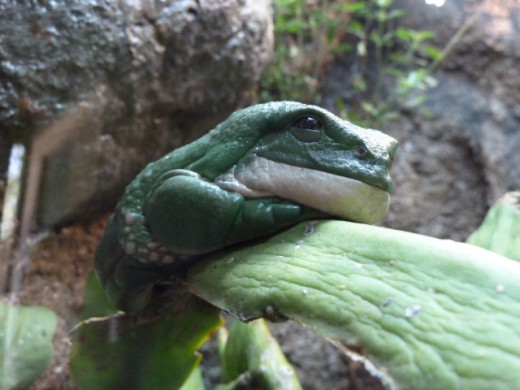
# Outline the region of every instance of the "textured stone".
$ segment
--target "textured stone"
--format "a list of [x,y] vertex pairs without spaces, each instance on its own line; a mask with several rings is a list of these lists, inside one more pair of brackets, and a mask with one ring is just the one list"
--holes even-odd
[[78,217],[82,218],[114,201],[124,186],[145,163],[198,136],[211,128],[240,104],[270,58],[272,46],[272,26],[269,1],[238,0],[198,1],[183,0],[158,2],[132,1],[113,2],[98,0],[87,2],[44,1],[32,5],[12,2],[0,3],[0,136],[9,143],[20,142],[33,145],[31,164],[45,165],[39,199],[38,215],[41,225],[50,226]]

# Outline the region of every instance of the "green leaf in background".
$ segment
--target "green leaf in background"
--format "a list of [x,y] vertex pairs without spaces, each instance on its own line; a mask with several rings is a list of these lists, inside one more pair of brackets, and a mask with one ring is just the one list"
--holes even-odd
[[[119,313],[102,320],[84,321],[74,335],[71,362],[71,370],[73,378],[80,388],[86,390],[110,389],[141,390],[150,390],[179,389],[189,377],[190,383],[199,383],[196,373],[191,376],[201,358],[196,351],[222,323],[218,310],[197,298],[186,293],[183,289],[171,290],[167,297],[157,298],[151,306],[138,316]],[[90,313],[94,311],[87,308]]]
[[231,325],[227,339],[221,348],[222,370],[222,379],[225,384],[219,386],[217,390],[231,390],[243,388],[249,388],[259,390],[301,390],[301,386],[293,368],[286,359],[279,345],[270,332],[264,320],[260,319],[246,324],[236,320]]
[[179,390],[205,390],[205,386],[203,380],[202,373],[199,366],[197,366],[192,372],[191,374]]
[[511,389],[520,387],[520,263],[472,245],[373,226],[337,221],[323,221],[303,224],[262,243],[204,260],[189,271],[188,282],[193,292],[236,317],[244,320],[266,316],[287,317],[305,325],[333,341],[340,347],[357,353],[386,384],[401,389]]
[[45,307],[26,307],[0,302],[0,390],[6,390],[25,389],[40,376],[51,363],[54,358],[54,348],[52,342],[56,328],[57,320],[55,313]]
[[502,197],[491,209],[486,216],[482,225],[468,238],[467,242],[471,244],[479,246],[520,262],[520,192],[511,192]]

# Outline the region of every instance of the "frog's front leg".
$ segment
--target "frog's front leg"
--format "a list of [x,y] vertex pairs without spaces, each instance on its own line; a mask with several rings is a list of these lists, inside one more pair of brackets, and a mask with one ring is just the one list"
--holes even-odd
[[316,218],[322,218],[324,214],[314,209],[279,198],[271,197],[273,198],[246,199],[235,219],[233,227],[229,233],[227,239],[227,244],[233,244],[257,238],[274,233],[286,227],[291,226],[301,221]]
[[153,238],[172,251],[181,254],[200,254],[210,252],[231,244],[256,238],[276,232],[282,228],[319,215],[317,211],[282,199],[272,198],[246,199],[241,194],[225,190],[213,183],[192,175],[177,175],[167,179],[155,188],[145,201],[143,211],[147,227]]

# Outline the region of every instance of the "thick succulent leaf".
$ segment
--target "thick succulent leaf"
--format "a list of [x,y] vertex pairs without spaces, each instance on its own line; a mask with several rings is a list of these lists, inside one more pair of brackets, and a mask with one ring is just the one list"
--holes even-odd
[[490,210],[481,226],[468,238],[467,242],[506,256],[516,261],[520,261],[520,192],[512,192],[507,194],[496,203]]
[[54,358],[54,349],[52,341],[56,329],[57,319],[55,313],[45,307],[31,307],[17,306],[6,303],[0,302],[0,390],[24,389],[37,379],[50,364]]
[[199,366],[197,366],[192,372],[188,378],[184,383],[180,389],[181,390],[205,390],[205,387],[202,375],[202,373]]
[[[118,389],[133,390],[178,389],[184,384],[198,364],[201,358],[196,352],[198,348],[222,323],[218,310],[197,298],[189,295],[182,289],[168,291],[169,295],[156,300],[146,311],[138,315],[116,314],[106,318],[97,318],[84,321],[74,333],[71,363],[72,376],[81,389]],[[98,294],[92,293],[93,303],[86,302],[86,312],[93,313],[98,312],[88,305],[100,303]],[[196,373],[189,384],[197,383]]]
[[225,384],[218,387],[219,390],[227,390],[238,389],[246,387],[261,390],[301,390],[300,384],[293,368],[286,359],[278,343],[271,334],[265,321],[260,319],[247,324],[237,321],[232,322],[222,355],[222,379]]
[[342,346],[366,358],[374,364],[378,374],[388,386],[404,389],[520,389],[520,264],[499,255],[475,246],[378,227],[339,221],[323,221],[303,224],[254,246],[218,255],[202,262],[191,269],[188,280],[194,293],[239,318],[245,320],[266,316],[270,318],[286,317],[306,325]]

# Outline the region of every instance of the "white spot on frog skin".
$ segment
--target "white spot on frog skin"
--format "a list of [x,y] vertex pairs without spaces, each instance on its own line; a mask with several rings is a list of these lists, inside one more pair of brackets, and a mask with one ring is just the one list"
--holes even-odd
[[416,304],[406,308],[405,313],[405,317],[410,319],[418,315],[421,310],[421,306],[417,304]]
[[436,293],[434,288],[430,287],[427,289],[427,292],[432,295],[434,295]]
[[308,293],[308,291],[305,287],[302,291],[304,295],[307,295]]
[[136,213],[127,211],[125,211],[123,215],[124,215],[124,219],[126,224],[128,225],[132,225],[138,222],[142,219],[140,215]]
[[230,264],[234,262],[235,261],[235,257],[232,257],[226,260],[226,264]]
[[505,286],[501,285],[503,284],[498,284],[495,289],[497,293],[504,293],[505,291]]
[[362,269],[363,268],[363,264],[357,263],[354,265],[354,268],[358,269]]
[[298,240],[296,243],[296,244],[294,248],[295,251],[299,249],[300,249],[301,245],[303,242],[303,240]]
[[337,287],[341,290],[345,290],[348,288],[344,285],[340,285]]

